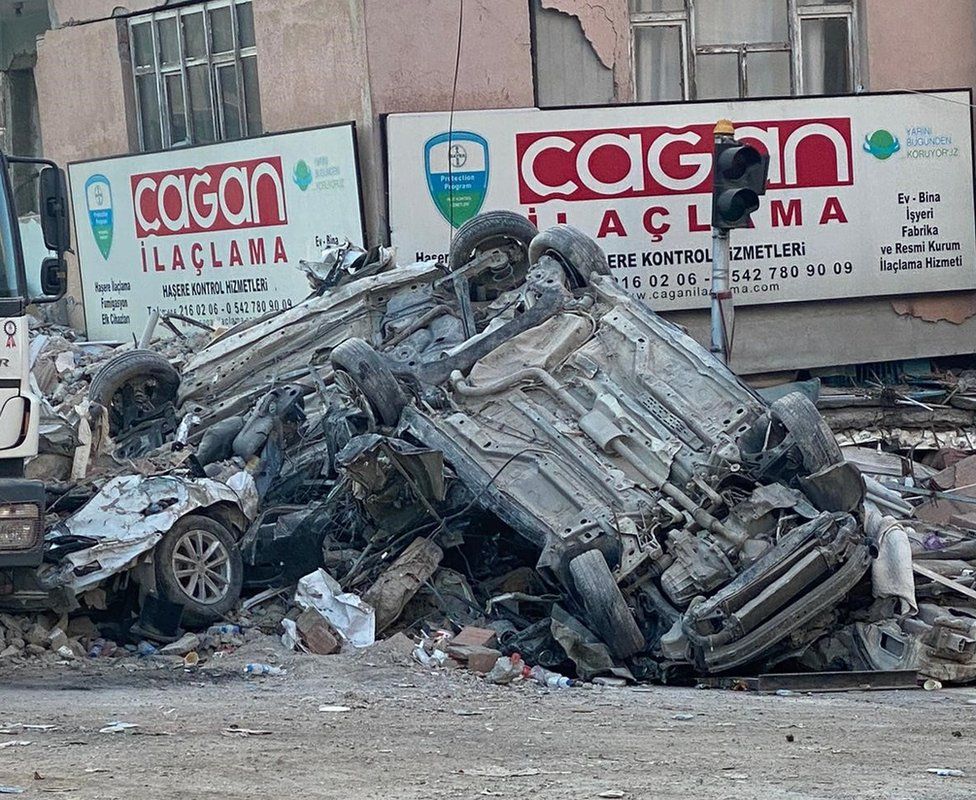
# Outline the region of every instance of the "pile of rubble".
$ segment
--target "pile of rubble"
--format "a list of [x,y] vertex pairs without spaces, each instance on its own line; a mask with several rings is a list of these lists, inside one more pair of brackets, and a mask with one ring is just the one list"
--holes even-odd
[[[449,263],[397,266],[390,251],[335,247],[305,268],[313,293],[294,307],[233,328],[185,335],[175,320],[162,320],[177,333],[114,349],[47,329],[35,336],[34,373],[47,402],[42,453],[31,469],[49,482],[49,533],[32,595],[59,611],[113,618],[131,639],[178,640],[183,629],[204,630],[239,607],[257,610],[266,598],[285,596],[291,604],[278,631],[289,648],[324,654],[406,630],[420,643],[414,654],[423,664],[453,658],[505,681],[505,675],[570,676],[669,681],[787,667],[808,670],[914,670],[950,681],[976,678],[976,546],[964,460],[950,476],[901,457],[855,448],[844,454],[809,393],[781,390],[766,400],[686,335],[615,284],[600,246],[568,225],[538,232],[527,220],[504,211],[476,216],[457,232]],[[960,504],[934,518],[921,507]]]

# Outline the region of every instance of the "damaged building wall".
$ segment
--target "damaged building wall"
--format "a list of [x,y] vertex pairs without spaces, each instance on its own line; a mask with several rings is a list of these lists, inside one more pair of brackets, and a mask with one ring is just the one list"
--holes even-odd
[[[553,29],[562,24],[565,40],[569,45],[555,62],[537,59],[540,103],[544,105],[559,105],[560,85],[565,95],[564,104],[595,104],[599,102],[629,102],[633,100],[629,10],[627,0],[535,0],[537,32],[540,28],[548,36],[558,32]],[[595,100],[593,83],[603,80],[602,71],[608,71],[612,77],[612,95],[606,100]],[[566,15],[578,21],[581,38],[562,21],[553,18],[551,11]],[[583,57],[582,80],[580,67],[570,68],[569,56],[589,50]],[[600,70],[591,61],[589,54],[595,55],[604,70]],[[552,102],[544,102],[551,91]]]
[[[127,55],[120,46],[116,20],[109,19],[99,22],[50,30],[38,41],[35,74],[40,122],[45,156],[64,166],[71,162],[129,152],[134,139],[127,111]],[[68,268],[68,290],[65,302],[68,324],[79,329],[85,329],[77,256],[70,252],[66,257]]]

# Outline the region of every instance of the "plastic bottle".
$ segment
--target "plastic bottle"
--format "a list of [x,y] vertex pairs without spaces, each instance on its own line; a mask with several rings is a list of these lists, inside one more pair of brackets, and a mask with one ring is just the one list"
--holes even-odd
[[540,684],[552,688],[570,688],[575,685],[573,680],[558,673],[549,671],[539,666],[534,666],[528,672],[528,676]]
[[276,676],[285,675],[287,671],[282,668],[262,663],[249,663],[244,668],[244,673],[251,675],[272,675]]
[[241,627],[239,625],[226,623],[228,624],[212,625],[207,632],[210,635],[241,635],[242,631]]
[[105,639],[97,639],[91,646],[87,654],[89,658],[97,658],[101,656],[105,646]]
[[138,655],[147,656],[157,654],[157,649],[154,645],[147,641],[144,640],[139,642],[137,649]]

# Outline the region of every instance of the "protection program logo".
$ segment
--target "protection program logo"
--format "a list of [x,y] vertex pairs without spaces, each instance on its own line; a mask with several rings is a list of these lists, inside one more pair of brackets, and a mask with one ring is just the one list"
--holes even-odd
[[869,136],[865,136],[865,140],[863,146],[864,150],[879,160],[886,160],[899,151],[901,147],[899,140],[888,131],[880,128]]
[[311,169],[305,160],[299,160],[296,164],[293,171],[293,181],[302,192],[306,191],[313,181],[313,174]]
[[455,131],[434,136],[427,141],[424,148],[425,170],[429,190],[434,203],[441,215],[456,229],[479,212],[486,198],[489,179],[489,150],[487,141],[481,136],[468,131]]
[[85,184],[86,202],[91,230],[97,246],[103,257],[107,259],[111,249],[113,237],[114,219],[111,187],[108,178],[100,173],[90,177]]

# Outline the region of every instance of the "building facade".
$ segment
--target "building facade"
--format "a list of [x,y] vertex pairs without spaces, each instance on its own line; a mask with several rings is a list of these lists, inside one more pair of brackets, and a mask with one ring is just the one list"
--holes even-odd
[[[626,0],[286,0],[216,0],[163,3],[155,0],[26,0],[0,4],[0,140],[6,150],[43,155],[61,163],[228,140],[355,119],[357,126],[367,231],[371,242],[383,242],[387,233],[382,118],[388,113],[407,111],[569,106],[938,88],[966,88],[976,86],[976,5],[970,0]],[[853,362],[905,356],[892,341],[912,341],[935,326],[950,350],[971,353],[976,327],[976,296],[961,294],[746,308],[738,319],[736,366],[745,371],[779,368],[790,360],[769,355],[783,340],[810,351],[790,358],[809,367],[823,364],[832,346],[810,341],[811,325],[847,341]],[[695,332],[704,331],[701,313],[675,315]],[[69,321],[81,326],[80,308],[69,301]]]

